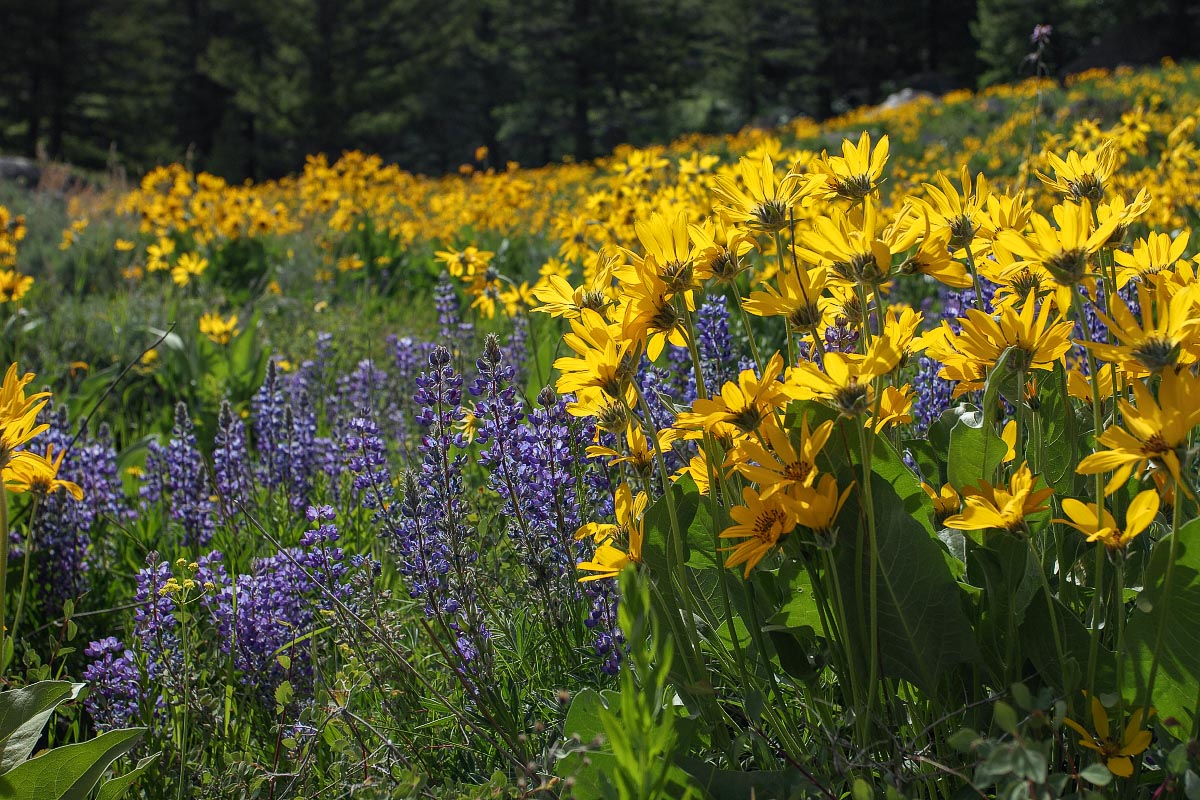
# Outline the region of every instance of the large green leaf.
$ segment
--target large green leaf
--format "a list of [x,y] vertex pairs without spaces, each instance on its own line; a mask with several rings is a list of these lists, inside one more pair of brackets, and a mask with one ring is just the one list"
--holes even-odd
[[0,796],[8,800],[85,800],[112,762],[133,748],[144,733],[145,727],[109,732],[89,741],[56,748],[26,762],[0,777]]
[[0,693],[0,774],[6,773],[28,759],[41,735],[42,730],[58,705],[75,698],[84,685],[63,681],[41,681],[16,690]]
[[[879,651],[884,673],[907,680],[933,693],[953,666],[975,660],[978,656],[973,632],[963,608],[961,591],[947,563],[944,548],[934,535],[928,512],[928,500],[915,477],[883,437],[876,437],[871,484],[877,532],[877,586]],[[865,495],[859,490],[840,516],[842,539],[836,553],[843,595],[849,613],[856,617],[862,641],[857,645],[864,657],[869,647],[869,610],[868,593],[870,570],[866,551],[867,535],[851,538],[861,523],[857,505]]]
[[105,782],[99,789],[96,800],[120,800],[137,781],[159,757],[161,753],[156,753],[141,760],[134,769],[127,773]]
[[986,414],[981,411],[968,411],[961,415],[951,431],[947,470],[948,482],[960,493],[965,487],[977,485],[981,480],[991,481],[1007,450],[1007,446],[994,429],[993,425],[985,420]]
[[[1017,633],[1029,606],[1041,589],[1038,563],[1027,543],[1011,535],[1000,533],[989,536],[986,545],[970,547],[968,559],[968,577],[973,584],[982,588],[981,612],[977,629],[979,642],[987,656],[987,664],[1004,664],[1019,657],[1019,638]],[[997,672],[994,677],[998,680],[1004,676]]]
[[[1126,662],[1124,691],[1131,701],[1139,704],[1146,703],[1149,678],[1157,649],[1158,663],[1152,697],[1148,698],[1162,719],[1174,718],[1182,723],[1171,730],[1190,733],[1196,713],[1197,688],[1200,684],[1200,580],[1200,520],[1192,520],[1175,533],[1164,538],[1156,544],[1144,577],[1143,588],[1127,627],[1124,657]],[[1168,588],[1166,581],[1172,546],[1172,537],[1179,537],[1174,544],[1175,558]]]
[[1041,437],[1029,436],[1026,449],[1026,461],[1038,464],[1043,479],[1060,494],[1073,495],[1076,481],[1075,468],[1078,462],[1078,435],[1075,414],[1068,395],[1066,377],[1061,363],[1056,363],[1051,375],[1038,377],[1037,416]]

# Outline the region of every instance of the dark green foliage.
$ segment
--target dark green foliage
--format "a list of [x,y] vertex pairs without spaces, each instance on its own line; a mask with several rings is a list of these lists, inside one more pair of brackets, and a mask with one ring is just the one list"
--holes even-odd
[[1089,61],[1115,29],[1138,31],[1140,46],[1124,57],[1185,56],[1195,44],[1196,13],[1177,0],[1131,6],[1112,0],[967,0],[834,4],[805,0],[520,0],[262,0],[95,0],[0,1],[0,151],[65,160],[89,169],[120,168],[133,175],[157,163],[178,159],[233,179],[271,177],[295,171],[309,153],[362,149],[423,173],[445,172],[474,161],[477,146],[489,148],[479,167],[592,158],[624,142],[642,145],[697,130],[717,132],[804,115],[821,117],[880,100],[903,87],[935,91],[1034,74],[1029,35],[1037,23],[1055,28],[1041,63],[1051,72]]

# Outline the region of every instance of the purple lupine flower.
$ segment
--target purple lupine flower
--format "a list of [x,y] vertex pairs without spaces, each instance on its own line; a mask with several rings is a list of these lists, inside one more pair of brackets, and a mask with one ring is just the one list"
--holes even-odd
[[134,632],[141,644],[141,651],[147,658],[146,673],[152,684],[173,678],[175,664],[179,658],[178,621],[175,616],[176,598],[165,588],[172,575],[170,564],[159,560],[158,552],[152,551],[146,557],[147,566],[137,573],[136,578],[134,621]]
[[462,671],[490,636],[476,602],[476,586],[469,577],[479,554],[470,538],[471,530],[467,525],[462,472],[465,460],[462,451],[468,443],[454,427],[465,415],[461,405],[463,379],[451,365],[451,352],[439,345],[429,354],[429,371],[419,376],[414,400],[422,407],[416,419],[426,432],[418,449],[422,457],[420,474],[406,476],[406,490],[397,515],[397,547],[412,596],[425,600],[426,615],[436,616],[449,633],[473,642],[473,647],[457,646],[463,663],[451,666]]
[[511,318],[512,330],[503,348],[505,362],[513,367],[515,371],[512,382],[519,383],[524,379],[524,366],[528,356],[529,319],[527,314],[521,313]]
[[253,421],[256,448],[259,455],[259,476],[264,487],[285,491],[293,508],[302,507],[307,502],[316,465],[315,438],[317,430],[316,414],[307,392],[300,392],[285,399],[283,383],[276,365],[273,361],[268,364],[266,379],[252,401]]
[[215,524],[215,509],[206,468],[198,448],[194,429],[185,404],[179,403],[176,407],[172,434],[165,447],[156,441],[150,443],[141,489],[142,500],[145,505],[161,503],[165,506],[170,520],[182,527],[184,544],[188,546],[207,544],[211,538]]
[[[335,523],[336,511],[331,505],[309,506],[305,516],[313,526],[302,535],[300,545],[303,550],[298,557],[299,563],[308,570],[316,584],[334,597],[344,602],[349,601],[351,588],[345,578],[348,570],[345,554],[342,548],[335,544],[341,536]],[[319,592],[316,599],[320,607],[327,610],[333,604],[325,594]]]
[[434,298],[440,328],[439,340],[447,343],[447,347],[452,348],[453,354],[461,354],[468,351],[474,335],[474,325],[462,319],[460,300],[453,284],[444,274],[439,280],[434,291]]
[[234,411],[228,401],[223,401],[219,410],[213,457],[215,487],[222,515],[227,520],[235,519],[239,504],[249,504],[253,502],[253,487],[250,464],[247,449],[245,423]]
[[[694,370],[689,347],[668,345],[666,351],[667,368],[652,380],[660,391],[664,392],[676,403],[682,405],[690,405],[697,396]],[[648,360],[644,359],[638,371],[639,377],[648,368],[652,368]]]
[[709,395],[715,395],[727,381],[736,381],[737,375],[733,368],[736,363],[733,340],[729,326],[729,310],[724,300],[709,300],[701,305],[697,312],[696,324],[697,332],[697,345],[700,357],[702,376]]
[[957,382],[946,379],[939,376],[941,366],[936,360],[922,355],[918,361],[918,368],[912,382],[914,391],[913,412],[913,427],[916,435],[921,436],[930,428],[953,403],[953,391]]
[[90,686],[89,692],[83,703],[99,731],[127,728],[133,725],[140,715],[141,688],[136,656],[114,637],[109,636],[98,641],[91,641],[84,651],[84,655],[91,659],[83,673],[83,678]]
[[313,604],[310,598],[312,586],[303,568],[299,565],[302,554],[298,549],[292,548],[269,557],[255,559],[250,575],[240,575],[236,581],[237,604],[235,664],[244,677],[263,689],[267,697],[288,673],[278,664],[277,653],[284,652],[292,658],[290,679],[294,682],[311,674],[308,647],[291,647],[292,643],[310,631],[314,619]]
[[375,423],[367,417],[356,417],[347,424],[347,432],[342,441],[342,452],[346,468],[353,476],[352,489],[362,506],[380,512],[390,503],[394,493],[385,444]]

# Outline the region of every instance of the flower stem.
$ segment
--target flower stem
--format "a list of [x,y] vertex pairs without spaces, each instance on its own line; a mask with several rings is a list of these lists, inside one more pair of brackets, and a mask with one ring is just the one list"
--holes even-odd
[[38,495],[33,494],[33,504],[27,528],[28,532],[24,544],[23,564],[19,595],[12,628],[11,637],[15,645],[18,631],[24,608],[30,569],[31,555],[35,545],[35,532],[34,523],[39,506]]
[[872,458],[873,436],[868,436],[868,430],[856,416],[852,422],[858,429],[860,445],[862,452],[862,471],[863,477],[862,496],[866,511],[868,535],[869,601],[869,614],[870,656],[865,709],[861,717],[862,725],[860,731],[865,744],[868,725],[877,689],[879,661],[878,622],[878,551],[875,513],[873,503],[871,462]]

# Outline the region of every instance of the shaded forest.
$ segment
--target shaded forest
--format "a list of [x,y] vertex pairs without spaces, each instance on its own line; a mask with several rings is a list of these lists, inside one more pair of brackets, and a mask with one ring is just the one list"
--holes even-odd
[[0,0],[0,152],[61,159],[92,169],[113,165],[135,172],[155,163],[181,159],[229,178],[265,178],[296,170],[306,154],[360,148],[424,173],[453,170],[485,145],[492,165],[514,160],[530,165],[565,157],[588,159],[622,142],[644,143],[669,139],[686,131],[720,132],[802,114],[822,118],[908,87],[937,92],[1030,75],[1030,33],[1036,23],[1054,27],[1045,58],[1049,70],[1195,55],[1200,13],[1188,0],[1157,0],[1136,4],[1113,0],[862,0],[845,4],[804,0],[159,0]]

